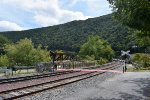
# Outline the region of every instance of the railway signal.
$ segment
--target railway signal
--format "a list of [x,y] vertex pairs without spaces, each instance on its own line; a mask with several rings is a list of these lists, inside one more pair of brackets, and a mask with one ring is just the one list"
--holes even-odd
[[130,50],[126,51],[121,50],[121,56],[127,56],[125,55],[130,56],[129,52],[130,54]]
[[122,57],[124,61],[123,72],[126,72],[127,68],[126,64],[128,59],[129,59],[131,55],[129,54],[130,52],[130,50],[126,51],[121,50],[121,57]]

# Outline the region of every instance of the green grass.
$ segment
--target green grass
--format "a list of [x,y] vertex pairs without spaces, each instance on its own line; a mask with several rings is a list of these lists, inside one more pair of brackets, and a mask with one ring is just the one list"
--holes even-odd
[[[24,69],[23,70],[19,70],[15,71],[17,72],[13,71],[13,76],[18,76],[27,74],[25,75],[29,74],[27,75],[31,74],[31,75],[36,73],[36,70],[34,69],[30,69],[28,70]],[[11,78],[12,77],[12,73],[11,73],[7,75],[6,76],[3,72],[1,75],[0,73],[0,76],[8,78]]]
[[150,70],[146,69],[139,68],[141,69],[134,68],[130,68],[126,71],[129,72],[150,72]]
[[14,73],[15,75],[20,74],[31,74],[36,72],[35,69],[31,69],[27,70],[19,70],[15,72],[17,73]]

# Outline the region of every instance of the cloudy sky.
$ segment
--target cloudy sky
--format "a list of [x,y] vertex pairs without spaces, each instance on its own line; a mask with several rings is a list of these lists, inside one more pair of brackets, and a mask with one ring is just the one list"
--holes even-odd
[[0,31],[5,31],[20,30],[24,30],[34,28],[50,26],[65,23],[74,20],[84,20],[88,18],[91,18],[100,16],[105,15],[111,13],[111,9],[109,7],[107,0],[0,0]]

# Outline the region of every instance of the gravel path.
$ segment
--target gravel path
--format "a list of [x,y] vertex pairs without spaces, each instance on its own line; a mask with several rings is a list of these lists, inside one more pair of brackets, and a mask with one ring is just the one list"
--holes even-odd
[[86,96],[74,98],[75,97],[68,98],[65,100],[79,100],[79,98],[81,98],[80,100],[113,100],[150,100],[150,73],[138,72],[128,72],[122,75],[118,76],[117,76],[113,78],[96,85],[97,87],[98,88],[91,87],[85,90],[88,92],[81,91],[84,93],[86,93]]
[[[150,91],[150,72],[128,72],[124,74],[114,73],[106,73],[92,78],[81,81],[76,83],[70,84],[66,86],[58,88],[54,90],[50,90],[40,93],[34,95],[26,98],[26,99],[27,100],[150,100]],[[121,67],[120,71],[122,69]]]

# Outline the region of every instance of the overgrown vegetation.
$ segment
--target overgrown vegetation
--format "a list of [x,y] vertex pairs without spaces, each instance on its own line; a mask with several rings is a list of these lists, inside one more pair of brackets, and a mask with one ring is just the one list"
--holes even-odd
[[0,67],[4,67],[9,66],[9,60],[7,56],[8,55],[0,55]]
[[150,69],[150,55],[141,53],[136,53],[138,54],[134,54],[132,58],[132,60],[136,68],[139,69],[145,68]]
[[99,64],[103,64],[110,60],[111,60],[114,55],[114,52],[108,42],[102,39],[98,36],[97,35],[95,36],[91,35],[90,37],[89,35],[87,42],[82,45],[80,50],[79,54],[81,58],[91,60],[91,61],[93,60],[97,60],[98,65]]
[[49,52],[45,49],[40,48],[43,46],[40,45],[36,48],[34,48],[34,44],[32,43],[31,39],[24,38],[26,39],[22,39],[14,44],[6,44],[4,47],[4,49],[6,53],[5,55],[1,55],[0,58],[0,64],[1,62],[0,66],[12,66],[16,65],[21,66],[29,66],[34,65],[39,62],[46,62],[50,61]]

